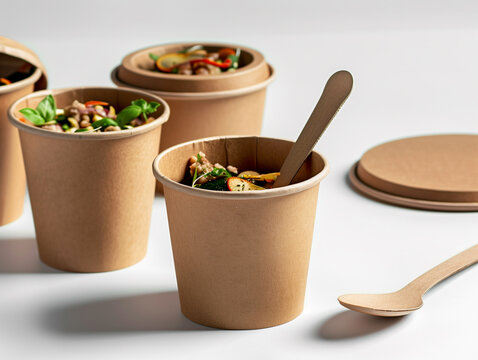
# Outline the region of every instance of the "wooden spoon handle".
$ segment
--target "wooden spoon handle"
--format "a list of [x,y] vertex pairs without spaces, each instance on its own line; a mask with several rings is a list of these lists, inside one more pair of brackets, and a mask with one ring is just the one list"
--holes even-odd
[[348,72],[343,70],[335,73],[329,79],[318,102],[296,142],[293,146],[283,164],[280,170],[280,175],[273,185],[274,188],[288,185],[292,180],[328,125],[338,111],[349,95],[351,91],[353,83],[352,75]]
[[456,255],[431,269],[408,284],[404,289],[418,292],[422,295],[435,285],[443,280],[472,265],[478,262],[478,245],[476,245]]

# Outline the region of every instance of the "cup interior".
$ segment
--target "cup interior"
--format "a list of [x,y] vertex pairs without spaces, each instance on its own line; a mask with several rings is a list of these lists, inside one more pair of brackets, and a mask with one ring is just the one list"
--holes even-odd
[[[166,150],[159,155],[155,163],[155,169],[160,178],[164,177],[179,184],[189,172],[188,163],[189,158],[201,150],[212,163],[219,163],[224,166],[231,165],[237,167],[239,171],[254,170],[263,173],[278,172],[293,145],[292,141],[270,138],[250,136],[246,137],[227,137],[204,139],[179,145]],[[319,153],[313,151],[308,157],[293,180],[291,184],[297,184],[316,177],[318,183],[328,168],[326,161]]]
[[35,71],[36,67],[24,60],[4,53],[0,53],[0,77],[6,78],[12,76],[12,75],[17,77],[12,80],[15,81],[19,81],[24,79],[32,75]]
[[[154,62],[149,56],[150,53],[160,56],[168,53],[172,53],[180,51],[184,49],[196,45],[194,44],[174,44],[172,45],[155,47],[144,51],[137,52],[131,59],[132,65],[140,69],[150,71],[157,73],[155,67]],[[239,66],[237,70],[238,71],[244,68],[253,63],[254,57],[252,51],[245,49],[241,49],[239,60]],[[209,52],[215,52],[227,46],[206,45],[202,48]],[[215,75],[220,76],[226,74],[226,73]]]

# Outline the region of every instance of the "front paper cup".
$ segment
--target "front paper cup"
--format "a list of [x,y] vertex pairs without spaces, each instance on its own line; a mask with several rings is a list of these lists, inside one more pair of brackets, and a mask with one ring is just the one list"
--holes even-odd
[[[10,122],[19,129],[40,257],[48,265],[63,270],[81,272],[96,272],[120,269],[134,264],[143,258],[146,251],[155,182],[151,172],[151,163],[158,151],[161,126],[169,117],[169,108],[166,102],[156,96],[139,91],[111,88],[89,87],[37,92],[22,98],[11,106],[9,112]],[[19,122],[19,110],[25,107],[35,107],[47,94],[53,94],[58,108],[70,105],[75,99],[83,102],[89,100],[107,101],[118,109],[128,106],[132,100],[142,98],[148,101],[155,101],[161,104],[154,116],[157,120],[130,130],[102,133],[56,133]]]
[[316,152],[312,152],[295,178],[292,185],[277,189],[243,192],[218,192],[189,187],[180,183],[185,174],[190,156],[203,151],[211,162],[237,166],[240,170],[257,170],[261,172],[271,172],[279,170],[293,143],[285,140],[250,136],[246,137],[219,137],[199,140],[177,145],[161,153],[154,161],[153,168],[156,178],[163,184],[182,313],[191,320],[207,326],[229,329],[252,329],[270,327],[290,321],[302,312],[316,209],[319,183],[328,173],[327,161]]
[[26,182],[20,143],[18,132],[8,121],[7,112],[9,106],[17,99],[29,93],[33,92],[35,84],[41,75],[41,70],[37,69],[30,77],[10,85],[0,87],[0,226],[11,222],[20,217],[23,211]]

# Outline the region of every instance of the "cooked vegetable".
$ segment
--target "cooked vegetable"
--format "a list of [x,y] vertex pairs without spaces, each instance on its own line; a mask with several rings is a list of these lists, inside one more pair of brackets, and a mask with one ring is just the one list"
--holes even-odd
[[156,69],[165,73],[176,73],[186,75],[193,75],[191,74],[202,75],[217,74],[223,71],[232,71],[238,68],[239,64],[240,49],[235,50],[227,48],[220,49],[218,52],[207,52],[199,44],[188,49],[173,53],[168,53],[160,56],[150,53],[150,57],[154,60]]
[[0,86],[3,85],[8,85],[12,83],[9,79],[5,78],[1,77],[3,78],[0,78]]
[[143,125],[154,120],[154,118],[148,116],[156,111],[160,104],[156,102],[148,102],[143,99],[139,99],[132,101],[132,103],[117,114],[115,108],[108,103],[103,101],[93,100],[82,103],[76,100],[70,105],[62,109],[57,109],[53,95],[48,95],[39,103],[36,109],[26,108],[20,110],[26,120],[32,124],[47,130],[59,132],[92,132],[97,131],[101,132],[118,131],[124,129],[129,129]]
[[228,191],[227,182],[228,178],[218,178],[220,179],[213,180],[197,186],[198,187],[202,189],[212,190],[219,191]]
[[96,129],[97,127],[105,128],[109,126],[118,126],[118,123],[113,120],[109,118],[103,118],[103,119],[93,122],[91,126]]
[[247,176],[259,176],[260,174],[258,172],[249,170],[248,171],[244,171],[239,174],[238,177],[245,178]]
[[230,192],[231,191],[240,191],[259,190],[265,190],[265,188],[256,185],[244,179],[237,177],[231,177],[227,179],[227,186]]
[[276,181],[278,176],[281,174],[277,172],[274,173],[264,174],[261,175],[257,173],[255,174],[246,174],[249,172],[245,172],[246,173],[245,175],[243,171],[239,176],[240,177],[245,178],[244,179],[261,181],[272,182]]
[[202,56],[197,54],[179,53],[171,53],[160,56],[156,61],[156,65],[157,69],[163,72],[169,73],[173,71],[178,65],[202,58]]
[[213,164],[208,160],[203,152],[199,152],[197,155],[193,156],[189,159],[189,173],[190,177],[186,177],[182,182],[193,187],[209,190],[222,191],[238,191],[263,190],[270,187],[280,173],[260,174],[255,171],[250,170],[241,172],[238,176],[238,169],[228,164],[227,168],[218,163]]
[[93,100],[85,102],[85,104],[84,104],[86,107],[99,105],[102,106],[106,106],[110,105],[108,103],[103,101],[98,101]]

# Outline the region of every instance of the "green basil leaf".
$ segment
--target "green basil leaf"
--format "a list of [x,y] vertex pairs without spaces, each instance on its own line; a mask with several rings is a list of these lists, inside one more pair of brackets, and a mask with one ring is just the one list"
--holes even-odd
[[37,110],[30,108],[25,108],[18,111],[22,114],[23,114],[26,119],[32,123],[37,126],[43,125],[45,122],[45,120],[40,114]]
[[133,105],[139,106],[143,112],[146,110],[148,104],[146,100],[142,99],[136,99],[138,100],[134,100],[130,103]]
[[134,119],[140,116],[142,112],[142,110],[139,106],[135,105],[130,105],[122,110],[117,116],[116,119],[118,126],[122,127],[128,124]]
[[233,55],[229,55],[228,57],[231,61],[231,66],[229,68],[237,69],[238,68],[239,60],[239,56]]
[[36,109],[40,115],[41,116],[45,119],[45,123],[51,121],[55,118],[56,114],[56,106],[55,101],[52,95],[48,95],[37,105]]
[[146,111],[145,111],[148,115],[153,113],[157,110],[160,105],[159,103],[152,101],[147,106]]
[[86,132],[90,131],[90,129],[84,128],[79,128],[81,129],[77,129],[76,128],[75,133]]
[[102,119],[101,119],[92,123],[93,128],[95,128],[95,129],[99,127],[105,128],[109,126],[118,126],[118,123],[112,119],[108,118],[104,118]]
[[149,53],[149,57],[156,62],[159,58],[159,56],[152,53]]

